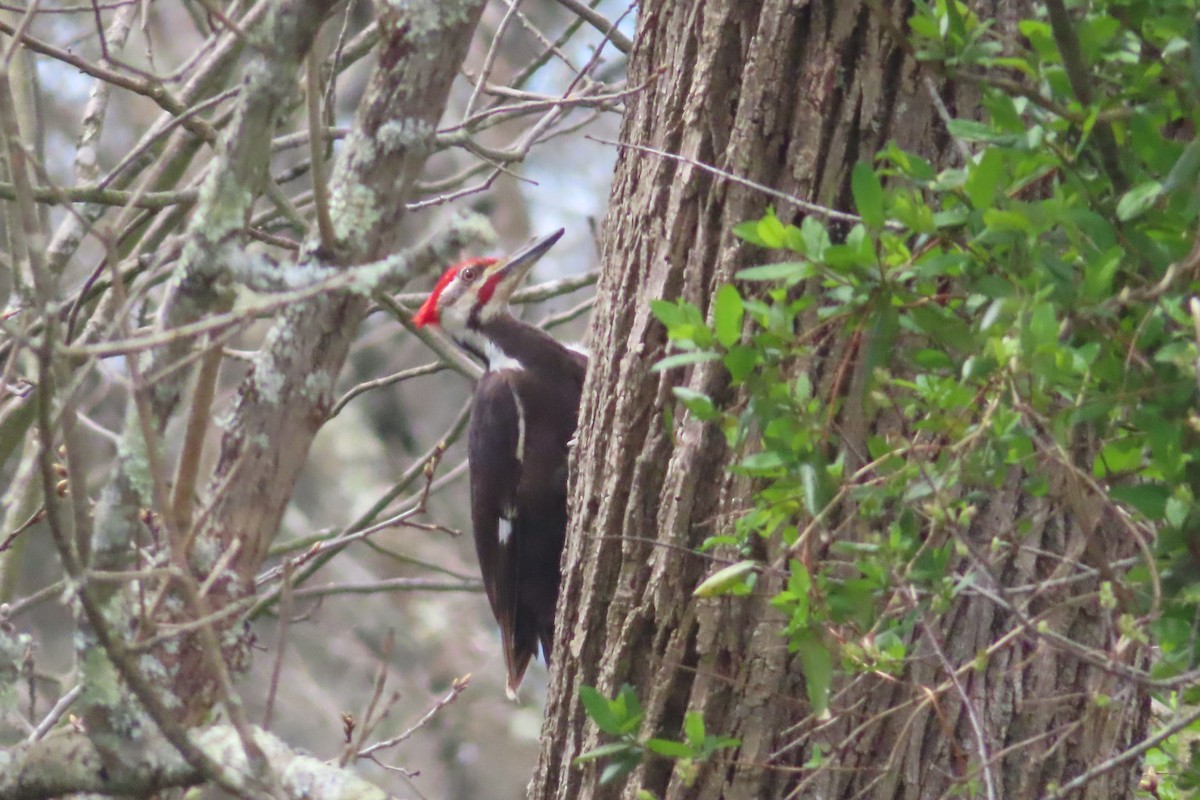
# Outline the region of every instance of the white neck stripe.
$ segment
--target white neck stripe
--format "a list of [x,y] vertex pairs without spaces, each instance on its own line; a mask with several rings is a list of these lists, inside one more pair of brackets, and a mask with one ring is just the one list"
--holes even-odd
[[488,364],[488,371],[515,370],[523,370],[524,366],[521,362],[505,353],[489,340],[485,339],[484,343],[483,352]]

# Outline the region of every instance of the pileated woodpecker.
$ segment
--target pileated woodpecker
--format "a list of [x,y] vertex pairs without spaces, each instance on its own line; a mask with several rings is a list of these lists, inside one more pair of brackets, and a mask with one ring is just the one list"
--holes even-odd
[[474,540],[487,596],[500,629],[508,676],[507,693],[512,699],[539,644],[546,663],[550,664],[555,610],[560,581],[560,560],[567,521],[566,493],[568,444],[574,434],[588,357],[559,343],[547,333],[510,315],[507,300],[531,268],[563,234],[561,229],[503,260],[475,257],[447,269],[413,320],[417,326],[438,325],[465,351],[486,365],[486,372],[476,385],[469,430],[468,452]]

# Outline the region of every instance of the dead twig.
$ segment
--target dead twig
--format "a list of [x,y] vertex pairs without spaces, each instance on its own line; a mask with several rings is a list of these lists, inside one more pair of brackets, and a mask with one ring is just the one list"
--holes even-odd
[[398,736],[377,743],[359,750],[356,755],[357,758],[364,758],[382,750],[396,746],[409,738],[418,730],[425,725],[441,710],[453,702],[469,685],[472,675],[468,674],[454,680],[449,691],[427,712],[413,725]]

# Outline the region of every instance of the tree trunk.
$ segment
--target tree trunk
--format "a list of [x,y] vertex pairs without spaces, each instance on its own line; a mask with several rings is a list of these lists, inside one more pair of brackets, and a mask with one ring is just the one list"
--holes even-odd
[[[1146,726],[1146,695],[1114,687],[1112,675],[1038,636],[1029,619],[1132,664],[1146,657],[1137,645],[1120,651],[1111,616],[1073,598],[1097,590],[1098,577],[1046,591],[1021,614],[981,594],[960,593],[948,611],[916,628],[900,675],[861,674],[835,682],[828,720],[811,715],[800,669],[781,634],[783,619],[768,603],[781,580],[763,575],[751,597],[695,600],[691,592],[715,567],[698,549],[708,536],[729,532],[750,491],[726,473],[731,456],[721,432],[676,409],[673,436],[664,422],[681,371],[650,372],[665,352],[666,332],[650,313],[650,298],[683,298],[707,310],[714,291],[755,255],[730,230],[774,204],[780,219],[799,224],[800,207],[705,171],[697,161],[826,207],[850,207],[850,170],[892,140],[944,167],[956,156],[926,85],[929,77],[901,42],[909,3],[770,0],[656,0],[642,4],[629,84],[647,87],[629,100],[621,141],[682,158],[622,147],[603,242],[604,271],[593,321],[592,364],[584,394],[572,482],[572,513],[558,621],[559,638],[540,758],[530,798],[635,798],[642,789],[659,798],[938,798],[956,790],[1007,798],[1036,797],[1125,749]],[[1059,485],[1040,501],[1022,493],[1018,475],[981,507],[964,538],[974,544],[952,569],[980,568],[1001,586],[1031,584],[1058,575],[1064,557],[1099,564],[1130,553],[1113,520],[1081,521]],[[578,700],[580,686],[595,686],[610,697],[626,682],[635,688],[646,712],[639,735],[679,739],[685,711],[702,711],[708,732],[739,738],[742,744],[701,764],[696,776],[652,755],[628,778],[601,786],[596,762],[574,767],[572,759],[603,742]],[[849,397],[863,350],[834,333],[804,369],[825,400]],[[737,400],[714,361],[692,367],[683,383],[725,404]],[[1086,797],[1131,797],[1138,779],[1131,762],[1088,783]],[[887,421],[852,419],[856,405],[847,401],[832,422],[853,461],[855,433]],[[1021,523],[1032,526],[1020,549],[1000,552],[991,546]],[[1011,23],[1014,2],[997,0],[982,15]],[[780,546],[766,543],[754,557],[773,562]],[[969,117],[969,99],[959,97],[957,115]],[[943,86],[943,99],[954,110],[953,86]],[[1101,693],[1114,698],[1108,705],[1092,702]]]

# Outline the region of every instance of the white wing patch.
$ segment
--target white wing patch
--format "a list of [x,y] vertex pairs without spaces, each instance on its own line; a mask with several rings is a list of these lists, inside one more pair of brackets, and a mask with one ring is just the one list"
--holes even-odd
[[502,517],[498,521],[498,539],[500,544],[505,544],[511,536],[512,532],[512,522]]

